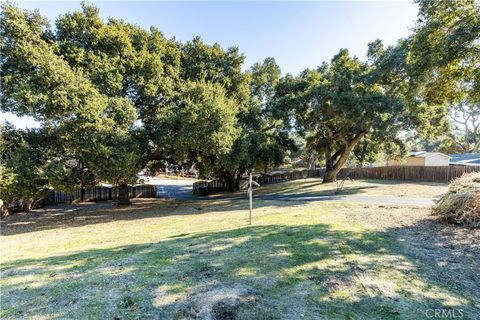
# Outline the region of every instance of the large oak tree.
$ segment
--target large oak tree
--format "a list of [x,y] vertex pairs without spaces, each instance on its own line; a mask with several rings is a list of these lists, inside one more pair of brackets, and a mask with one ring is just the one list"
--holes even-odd
[[[237,135],[235,112],[239,107],[241,78],[237,84],[219,56],[214,54],[210,57],[216,66],[214,71],[223,71],[227,74],[221,80],[211,81],[222,75],[213,73],[198,78],[196,56],[189,53],[190,43],[184,46],[176,41],[166,39],[155,27],[148,30],[114,19],[104,22],[95,7],[82,4],[82,10],[60,16],[57,20],[55,30],[51,29],[45,19],[37,12],[28,12],[9,4],[3,4],[0,20],[2,92],[1,96],[2,110],[22,115],[30,115],[54,132],[57,139],[63,142],[61,159],[74,158],[77,163],[94,175],[97,181],[110,182],[120,187],[119,203],[128,203],[128,185],[134,182],[139,168],[150,167],[154,170],[168,163],[175,163],[190,157],[215,157],[228,151]],[[226,59],[236,59],[235,53],[227,53]],[[213,49],[221,56],[224,51],[217,46]]]
[[315,70],[306,70],[297,77],[288,76],[284,78],[277,92],[279,101],[283,108],[295,110],[295,122],[299,131],[306,135],[308,147],[324,156],[326,171],[323,182],[332,182],[360,142],[374,142],[377,148],[389,148],[392,143],[402,143],[398,138],[399,131],[411,128],[420,115],[418,111],[413,112],[405,93],[405,74],[402,66],[404,59],[404,48],[401,43],[396,47],[384,48],[380,41],[371,44],[369,50],[370,63],[365,63],[349,55],[347,50],[341,50],[328,64],[324,64]]

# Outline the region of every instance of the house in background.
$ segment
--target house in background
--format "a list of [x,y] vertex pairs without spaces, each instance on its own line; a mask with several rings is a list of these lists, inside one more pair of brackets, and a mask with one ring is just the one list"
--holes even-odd
[[387,166],[449,166],[450,162],[450,156],[442,153],[436,152],[428,152],[421,151],[417,152],[411,152],[408,157],[402,160],[396,161],[398,160],[387,160]]
[[464,154],[454,154],[448,155],[451,157],[450,161],[450,165],[467,166],[480,166],[480,153],[466,153]]

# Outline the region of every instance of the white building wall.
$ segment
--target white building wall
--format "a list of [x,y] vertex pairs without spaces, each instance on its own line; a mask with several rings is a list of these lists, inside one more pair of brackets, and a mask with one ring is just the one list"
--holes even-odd
[[425,166],[449,166],[449,158],[441,155],[433,155],[425,158]]

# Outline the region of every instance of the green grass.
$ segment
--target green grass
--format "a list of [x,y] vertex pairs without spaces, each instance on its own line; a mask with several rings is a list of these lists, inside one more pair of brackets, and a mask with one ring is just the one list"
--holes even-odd
[[[248,225],[246,200],[206,202],[168,203],[159,201],[137,200],[132,208],[120,210],[114,207],[75,214],[73,219],[60,219],[60,223],[37,224],[31,219],[4,227],[1,245],[1,319],[96,319],[205,318],[282,319],[313,318],[342,319],[423,319],[428,308],[463,308],[466,318],[474,319],[480,307],[472,302],[480,296],[443,283],[420,268],[424,265],[409,255],[398,235],[400,226],[376,224],[379,220],[404,214],[406,209],[334,203],[287,203],[270,201],[256,202],[253,225]],[[417,210],[419,215],[426,215],[421,209],[407,209],[410,216]]]

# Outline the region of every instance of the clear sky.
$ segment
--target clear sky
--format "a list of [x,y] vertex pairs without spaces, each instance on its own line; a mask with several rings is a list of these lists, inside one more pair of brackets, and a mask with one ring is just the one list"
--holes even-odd
[[[174,37],[182,41],[187,41],[198,35],[207,42],[212,44],[217,42],[224,47],[237,46],[246,55],[245,68],[269,56],[274,57],[284,73],[296,74],[307,67],[313,68],[328,60],[342,48],[346,48],[360,58],[364,59],[368,43],[378,38],[383,40],[385,44],[395,44],[399,38],[407,36],[414,24],[418,7],[410,1],[366,1],[270,2],[164,2],[94,1],[103,18],[114,17],[145,27],[154,26],[158,28],[169,38]],[[54,24],[56,17],[60,14],[80,9],[78,1],[60,2],[46,2],[32,1],[18,3],[20,7],[31,10],[36,8]],[[19,127],[28,127],[35,125],[33,121],[0,113],[0,118],[9,120]]]

